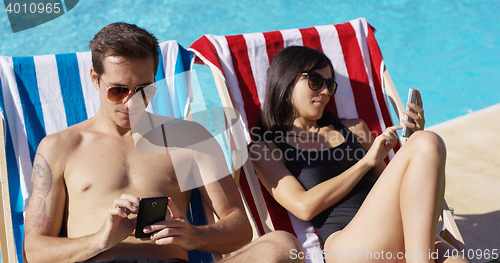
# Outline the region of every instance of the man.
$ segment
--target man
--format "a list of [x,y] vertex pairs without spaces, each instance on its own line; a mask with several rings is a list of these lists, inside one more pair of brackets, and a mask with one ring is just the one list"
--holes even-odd
[[[165,154],[152,154],[147,151],[139,151],[134,144],[132,115],[137,113],[137,108],[144,109],[154,92],[154,77],[158,64],[157,39],[145,30],[125,23],[106,25],[91,42],[93,66],[90,73],[94,87],[100,92],[100,109],[94,117],[44,138],[39,145],[34,162],[33,182],[34,188],[25,216],[25,251],[27,262],[70,262],[83,261],[136,262],[145,258],[166,259],[171,260],[157,262],[184,262],[188,261],[187,251],[195,249],[215,253],[227,253],[240,249],[226,260],[230,262],[276,262],[290,260],[290,249],[300,249],[295,239],[288,234],[276,232],[264,236],[244,247],[251,240],[251,230],[236,186],[231,175],[198,188],[206,203],[210,204],[220,220],[213,224],[204,226],[193,226],[185,219],[191,191],[181,191],[179,178],[188,178],[191,171],[196,169],[200,175],[218,172],[214,165],[203,166],[217,160],[207,155],[185,154],[180,150],[175,153],[177,160],[173,161],[174,152],[165,147]],[[149,239],[136,239],[133,235],[139,198],[169,195],[167,219],[145,228],[145,233],[153,233]],[[196,123],[169,119],[162,129],[168,137],[164,144],[195,144],[189,139],[211,139],[209,133]],[[58,237],[62,230],[68,237]]]

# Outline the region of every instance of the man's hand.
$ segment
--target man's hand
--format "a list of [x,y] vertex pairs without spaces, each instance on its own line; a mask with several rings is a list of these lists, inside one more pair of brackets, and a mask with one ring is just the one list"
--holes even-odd
[[151,225],[144,228],[144,233],[153,233],[150,238],[152,240],[159,245],[175,244],[188,251],[196,248],[199,237],[197,235],[198,233],[196,227],[190,224],[186,217],[177,207],[169,196],[168,205],[168,210],[170,214],[169,219]]
[[128,217],[130,213],[137,214],[138,208],[139,198],[135,196],[128,194],[123,194],[119,199],[115,199],[112,208],[108,209],[109,213],[106,221],[101,229],[101,232],[103,236],[103,242],[104,250],[111,248],[125,239],[132,233],[135,228],[136,224],[136,218],[129,219]]

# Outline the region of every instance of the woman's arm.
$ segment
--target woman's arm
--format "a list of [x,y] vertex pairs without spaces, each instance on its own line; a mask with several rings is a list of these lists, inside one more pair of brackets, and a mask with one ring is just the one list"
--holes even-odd
[[[395,145],[397,137],[394,132],[397,128],[391,126],[390,130],[379,136],[369,144],[371,147],[365,156],[353,166],[341,174],[315,186],[309,190],[305,190],[298,180],[293,176],[280,159],[273,158],[273,152],[278,151],[274,144],[267,144],[263,142],[254,143],[250,149],[250,154],[252,162],[260,180],[275,200],[301,220],[308,221],[318,214],[339,201],[347,195],[370,169],[378,165],[384,158],[390,149]],[[361,123],[359,127],[366,126],[366,124]]]
[[260,142],[253,145],[250,150],[254,167],[262,183],[277,202],[301,220],[308,221],[318,214],[339,201],[351,191],[368,170],[373,168],[363,159],[341,174],[324,182],[317,185],[309,190],[305,190],[298,180],[293,176],[282,161],[271,157],[271,153],[278,150],[278,149],[263,142]]

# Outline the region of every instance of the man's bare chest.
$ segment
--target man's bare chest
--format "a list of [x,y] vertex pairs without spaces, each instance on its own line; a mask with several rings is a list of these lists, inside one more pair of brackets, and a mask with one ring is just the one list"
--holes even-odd
[[175,170],[170,157],[167,151],[163,154],[148,154],[142,153],[136,150],[131,142],[111,141],[101,141],[98,140],[86,142],[76,151],[69,156],[64,171],[65,182],[69,193],[82,194],[89,192],[101,193],[122,192],[132,193],[138,196],[149,196],[167,191],[178,190],[178,185]]

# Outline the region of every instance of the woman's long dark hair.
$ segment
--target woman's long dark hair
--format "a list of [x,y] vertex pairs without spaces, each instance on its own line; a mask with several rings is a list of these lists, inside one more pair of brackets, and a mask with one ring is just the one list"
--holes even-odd
[[[329,66],[334,79],[334,73],[332,64],[326,55],[319,51],[314,49],[302,46],[290,46],[280,51],[274,56],[267,75],[266,90],[261,122],[261,138],[267,141],[274,141],[280,149],[284,149],[285,143],[281,140],[277,140],[277,136],[284,136],[287,132],[291,131],[296,114],[296,110],[292,103],[292,97],[293,89],[301,74],[314,71]],[[330,123],[333,115],[325,112],[318,122],[319,125],[327,125],[324,123]]]

